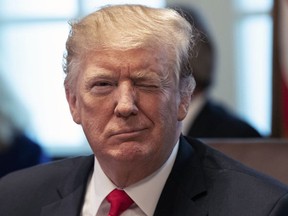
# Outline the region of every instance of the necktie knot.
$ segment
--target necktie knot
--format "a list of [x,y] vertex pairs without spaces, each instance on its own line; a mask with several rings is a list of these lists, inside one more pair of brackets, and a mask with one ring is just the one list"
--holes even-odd
[[111,205],[109,213],[109,216],[118,216],[123,212],[129,208],[134,202],[126,193],[124,190],[121,190],[115,189],[111,192],[110,192],[106,198],[107,200]]

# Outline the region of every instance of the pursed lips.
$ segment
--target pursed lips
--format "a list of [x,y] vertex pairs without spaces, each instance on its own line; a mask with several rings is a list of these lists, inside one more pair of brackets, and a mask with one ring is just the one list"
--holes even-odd
[[134,129],[129,128],[131,129],[122,129],[113,131],[110,136],[128,135],[139,135],[137,134],[141,133],[147,129],[148,128],[135,128],[137,129],[133,128]]

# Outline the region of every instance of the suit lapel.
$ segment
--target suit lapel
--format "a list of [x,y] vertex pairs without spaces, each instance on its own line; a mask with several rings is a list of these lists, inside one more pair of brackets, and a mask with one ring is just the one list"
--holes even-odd
[[65,177],[66,181],[59,183],[57,191],[59,195],[59,200],[55,201],[55,202],[43,207],[42,209],[41,216],[61,216],[65,215],[74,216],[78,216],[81,210],[86,187],[90,172],[93,166],[94,158],[93,156],[89,156],[80,166],[75,165],[74,167],[70,167],[71,172]]
[[205,179],[203,170],[201,164],[200,158],[196,155],[192,145],[187,142],[182,136],[180,142],[178,154],[174,165],[171,173],[168,178],[158,203],[154,215],[157,216],[176,216],[180,215],[183,216],[187,215],[200,216],[204,216],[208,215],[207,204]]
[[[179,149],[175,163],[165,185],[155,211],[154,216],[176,216],[180,215],[183,216],[187,215],[200,216],[204,216],[208,215],[206,196],[206,188],[204,174],[199,156],[196,155],[192,146],[181,136],[180,141]],[[78,216],[81,210],[84,196],[89,175],[93,165],[93,156],[91,156],[79,165],[81,166],[73,167],[69,167],[70,172],[65,179],[67,179],[65,182],[59,183],[58,189],[59,199],[54,202],[42,208],[41,216],[61,216],[65,215],[74,216]]]

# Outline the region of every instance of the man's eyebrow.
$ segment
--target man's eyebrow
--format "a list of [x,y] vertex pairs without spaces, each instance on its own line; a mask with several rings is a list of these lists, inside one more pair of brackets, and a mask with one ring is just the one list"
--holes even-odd
[[110,73],[107,73],[107,70],[103,69],[99,68],[101,69],[94,70],[94,73],[92,73],[86,76],[86,79],[89,80],[99,78],[112,78],[116,76]]
[[141,70],[139,71],[134,72],[136,73],[131,74],[131,78],[133,79],[140,80],[160,80],[159,74],[153,71],[149,70]]
[[97,73],[99,74],[95,74],[87,76],[88,79],[101,78],[107,78],[114,77],[110,74],[100,73],[101,74]]

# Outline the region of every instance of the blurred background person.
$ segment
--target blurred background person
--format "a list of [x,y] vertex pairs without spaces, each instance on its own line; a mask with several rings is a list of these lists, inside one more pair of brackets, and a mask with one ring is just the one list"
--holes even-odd
[[50,158],[45,153],[39,144],[30,138],[25,134],[25,130],[28,126],[28,114],[24,111],[26,111],[20,102],[16,98],[16,97],[10,90],[8,86],[3,77],[0,76],[0,177],[4,176],[10,172],[25,168],[42,163],[50,161]]
[[191,103],[189,110],[188,115],[183,122],[183,134],[191,137],[204,138],[253,138],[261,137],[260,133],[247,122],[239,117],[231,110],[223,104],[212,99],[210,95],[210,91],[214,82],[216,58],[216,49],[215,44],[208,30],[203,17],[200,13],[190,6],[178,4],[168,5],[167,6],[176,10],[189,21],[189,23],[199,31],[199,35],[198,48],[196,53],[191,54],[190,62],[196,82],[196,88],[192,96]]

